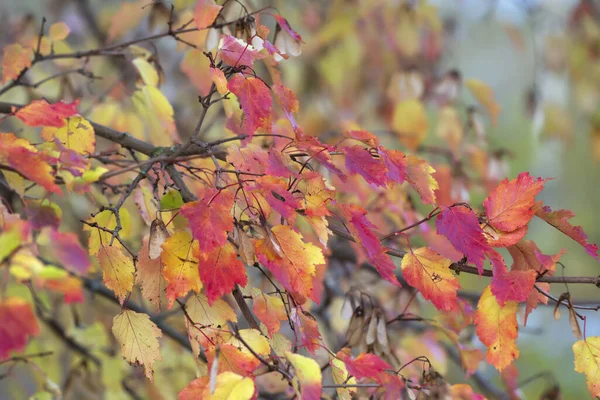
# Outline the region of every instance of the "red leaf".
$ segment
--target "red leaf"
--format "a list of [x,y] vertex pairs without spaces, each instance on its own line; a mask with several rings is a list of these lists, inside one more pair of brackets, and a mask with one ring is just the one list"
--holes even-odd
[[251,45],[244,42],[230,35],[225,35],[222,40],[223,40],[219,53],[225,63],[232,66],[240,66],[244,65],[252,68],[254,61],[263,57],[258,50],[254,49]]
[[536,271],[532,270],[524,270],[514,269],[509,272],[501,255],[491,248],[487,253],[492,264],[493,270],[493,277],[491,283],[491,290],[499,305],[504,306],[507,301],[511,301],[522,302],[526,301],[530,293],[534,288],[535,281],[537,277]]
[[37,336],[39,333],[39,326],[31,305],[23,299],[15,297],[9,297],[0,302],[0,320],[2,323],[0,326],[0,360],[7,358],[12,351],[22,351],[27,343],[30,336]]
[[406,156],[403,152],[396,150],[388,150],[380,147],[378,151],[387,169],[386,175],[388,179],[394,182],[398,183],[402,183],[407,180],[407,172],[408,164]]
[[350,173],[360,175],[370,184],[377,186],[384,186],[387,184],[386,169],[384,164],[381,159],[377,159],[373,157],[369,150],[359,145],[357,145],[350,147],[341,147],[345,154],[345,163],[346,167]]
[[396,267],[376,236],[372,231],[375,227],[366,217],[366,212],[362,207],[355,205],[341,205],[339,206],[349,223],[348,228],[354,238],[362,247],[365,254],[369,260],[375,267],[383,278],[398,286],[401,286],[394,273]]
[[237,74],[228,82],[228,89],[238,97],[241,107],[245,114],[244,127],[248,134],[252,135],[257,129],[261,128],[270,129],[271,117],[272,100],[270,91],[263,81],[257,78],[249,77],[245,77],[241,74]]
[[254,186],[250,191],[257,191],[263,195],[264,195],[269,205],[283,217],[289,220],[294,218],[296,213],[296,209],[300,208],[299,200],[294,197],[291,192],[288,191],[288,184],[286,179],[277,177],[265,176],[257,179]]
[[392,367],[378,356],[370,353],[362,353],[356,357],[351,357],[350,349],[346,348],[339,351],[336,355],[340,360],[344,361],[349,374],[353,376],[357,379],[368,378],[374,379],[381,382],[383,379],[382,375],[386,375],[386,370],[392,370]]
[[199,30],[204,29],[212,25],[215,20],[223,7],[220,5],[216,5],[214,0],[198,0],[193,15],[196,26]]
[[477,216],[468,207],[456,206],[458,207],[445,208],[438,216],[436,220],[437,232],[447,237],[454,247],[461,252],[466,255],[468,261],[476,265],[480,274],[483,274],[483,265],[485,258],[485,252],[490,248],[482,229],[479,224]]
[[194,239],[198,240],[200,251],[207,253],[218,247],[227,243],[227,232],[233,230],[233,219],[230,213],[234,202],[234,195],[229,191],[210,188],[198,193],[199,200],[181,206],[180,213],[189,220]]
[[509,232],[521,228],[529,223],[534,214],[533,207],[535,203],[535,196],[540,193],[543,188],[546,181],[540,178],[535,179],[526,172],[520,174],[517,178],[510,181],[506,179],[501,182],[488,197],[484,200],[483,204],[489,221],[492,226],[499,230]]
[[34,100],[29,104],[19,109],[15,114],[15,116],[23,121],[27,126],[44,126],[63,127],[65,124],[65,118],[78,114],[77,107],[79,103],[79,99],[72,103],[67,103],[60,101],[54,104],[50,104],[44,99],[41,100]]
[[583,246],[587,253],[591,256],[600,261],[598,254],[598,245],[587,243],[587,235],[581,226],[574,226],[568,221],[576,215],[568,210],[562,210],[552,211],[549,206],[543,206],[543,202],[537,202],[534,207],[535,215],[548,223]]
[[204,285],[209,305],[212,305],[215,300],[232,291],[237,283],[244,288],[247,283],[246,271],[243,263],[237,257],[236,249],[232,244],[227,242],[222,246],[216,248],[208,253],[201,253],[196,255],[199,261],[198,268],[201,280]]
[[286,19],[280,15],[276,14],[273,14],[273,16],[276,20],[280,27],[287,33],[295,40],[297,41],[301,41],[302,39],[300,35],[295,31],[293,30]]

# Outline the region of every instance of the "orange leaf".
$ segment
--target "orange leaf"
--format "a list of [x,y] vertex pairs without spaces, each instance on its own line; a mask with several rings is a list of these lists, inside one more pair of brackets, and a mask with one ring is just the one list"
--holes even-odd
[[77,107],[79,104],[79,99],[72,103],[67,103],[60,101],[54,104],[50,104],[44,99],[40,100],[34,100],[29,104],[17,110],[15,116],[23,121],[27,126],[48,126],[60,128],[66,124],[65,118],[78,114]]
[[305,243],[302,239],[302,235],[296,232],[290,226],[278,225],[271,229],[274,240],[263,239],[256,242],[256,251],[259,261],[268,268],[282,285],[293,294],[297,302],[303,304],[308,296],[318,303],[318,301],[314,293],[313,278],[316,274],[317,266],[326,263],[321,249],[310,243]]
[[19,44],[15,43],[5,47],[3,52],[2,69],[2,84],[9,80],[16,79],[25,68],[29,68],[31,65],[33,57],[33,51],[29,48],[24,48]]
[[61,190],[54,182],[53,170],[48,161],[53,159],[37,151],[27,140],[17,138],[13,133],[0,133],[0,162],[5,162],[25,177],[43,187],[48,191],[60,194]]
[[459,281],[449,267],[452,261],[445,258],[436,252],[426,247],[422,247],[405,255],[402,260],[402,264],[403,276],[409,284],[417,289],[440,310],[450,311],[455,309],[457,305],[457,297],[456,292],[460,287]]
[[514,359],[518,358],[520,353],[516,345],[516,339],[518,335],[518,327],[516,314],[518,303],[513,301],[506,302],[505,307],[501,307],[488,286],[484,291],[478,303],[478,307],[475,316],[476,333],[483,344],[485,344],[488,348],[486,355],[489,362],[501,371],[512,363]]
[[193,14],[196,27],[200,30],[204,29],[212,25],[215,20],[223,7],[220,5],[216,5],[214,0],[198,0]]
[[521,228],[529,223],[534,214],[535,196],[543,190],[545,181],[540,178],[535,179],[526,172],[519,174],[518,178],[509,181],[505,178],[483,202],[489,222],[493,227],[503,231],[509,232]]
[[489,115],[493,125],[496,125],[499,113],[500,113],[500,108],[499,104],[495,101],[493,92],[491,88],[487,85],[481,81],[476,79],[469,79],[465,81],[465,86],[468,87],[471,92],[480,104],[481,104],[485,107]]
[[142,242],[142,246],[138,254],[137,268],[135,276],[136,283],[140,285],[143,297],[160,310],[160,299],[161,291],[164,286],[162,275],[162,266],[159,258],[151,259],[148,254],[149,250],[148,243],[148,237],[145,237]]
[[31,305],[23,299],[16,297],[7,297],[0,302],[0,321],[3,321],[0,325],[0,360],[4,359],[9,356],[12,351],[21,351],[25,348],[30,336],[37,336],[39,333],[39,326]]
[[176,231],[171,237],[164,242],[162,246],[163,250],[161,254],[161,262],[163,266],[163,274],[164,278],[167,282],[166,291],[166,296],[168,300],[168,307],[171,308],[176,298],[184,296],[191,290],[198,292],[202,289],[202,283],[199,276],[198,267],[198,261],[194,255],[198,246],[197,242],[193,240],[190,234],[186,231]]
[[287,315],[285,306],[281,298],[279,297],[268,295],[264,293],[258,288],[252,288],[253,308],[253,312],[259,320],[267,326],[269,336],[272,337],[280,328],[280,321],[287,320]]

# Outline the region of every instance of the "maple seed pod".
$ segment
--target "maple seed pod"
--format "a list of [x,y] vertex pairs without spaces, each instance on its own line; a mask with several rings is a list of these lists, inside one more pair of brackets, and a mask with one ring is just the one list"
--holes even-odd
[[150,228],[150,232],[148,244],[148,252],[149,258],[154,260],[160,256],[162,251],[162,245],[170,236],[164,223],[160,218],[156,218],[152,223]]

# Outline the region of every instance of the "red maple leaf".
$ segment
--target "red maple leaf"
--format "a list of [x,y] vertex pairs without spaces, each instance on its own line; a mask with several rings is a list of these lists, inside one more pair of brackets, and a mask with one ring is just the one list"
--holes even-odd
[[250,77],[246,77],[242,74],[237,74],[230,79],[227,88],[238,97],[241,107],[245,114],[245,118],[243,126],[248,135],[252,135],[257,129],[262,128],[269,129],[271,122],[271,114],[272,102],[271,93],[269,89],[261,79]]
[[486,238],[475,214],[467,207],[458,206],[456,207],[444,207],[442,212],[438,216],[436,220],[437,232],[447,237],[454,247],[461,252],[466,255],[468,261],[476,265],[481,275],[483,272],[483,265],[485,258],[485,252],[490,249]]
[[382,375],[386,375],[386,370],[392,370],[392,367],[378,356],[370,353],[362,353],[356,357],[352,357],[350,349],[346,348],[339,351],[336,356],[345,363],[348,373],[357,379],[366,378],[370,378],[380,382],[383,380]]
[[346,163],[345,163],[346,167],[350,173],[360,175],[370,184],[377,186],[385,186],[387,183],[386,169],[384,164],[381,159],[373,157],[369,150],[359,145],[355,145],[350,147],[346,146],[340,148],[344,151]]
[[220,191],[214,188],[210,188],[200,192],[198,196],[199,200],[181,206],[180,213],[189,220],[191,229],[194,239],[198,240],[200,251],[207,253],[220,246],[224,245],[227,241],[227,232],[233,230],[233,219],[230,213],[234,202],[234,194],[226,190]]
[[227,242],[222,246],[220,246],[207,253],[196,254],[198,261],[198,269],[201,281],[204,285],[209,306],[217,299],[233,290],[236,284],[245,287],[247,283],[247,277],[244,265],[237,257],[237,253],[235,248],[232,244]]
[[224,35],[222,45],[219,51],[220,56],[226,64],[233,66],[245,66],[252,67],[255,60],[265,57],[260,52],[250,45],[230,35]]

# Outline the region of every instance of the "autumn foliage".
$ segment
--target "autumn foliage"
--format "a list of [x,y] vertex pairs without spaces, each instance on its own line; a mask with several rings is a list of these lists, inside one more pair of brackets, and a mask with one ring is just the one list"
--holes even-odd
[[[567,277],[559,267],[565,251],[541,246],[527,230],[536,218],[580,245],[587,254],[598,261],[598,246],[589,242],[583,228],[572,223],[574,212],[541,201],[539,195],[553,181],[523,172],[512,178],[497,173],[507,154],[487,144],[486,129],[496,124],[502,111],[491,88],[479,79],[462,78],[458,71],[439,71],[445,36],[436,9],[424,2],[377,2],[332,8],[330,22],[292,23],[272,7],[254,8],[254,2],[201,0],[152,3],[144,0],[121,3],[87,41],[73,40],[69,22],[37,21],[3,48],[0,153],[0,367],[0,382],[20,381],[29,373],[37,378],[34,392],[56,398],[84,398],[84,389],[106,397],[212,399],[295,398],[469,399],[519,398],[517,359],[519,330],[538,306],[549,305],[567,312],[572,331],[574,369],[585,375],[591,395],[600,396],[600,337],[586,333],[585,319],[566,291],[557,298],[551,290],[563,291],[564,283],[600,285],[597,277]],[[315,99],[295,87],[296,67],[321,77],[311,84],[329,85],[331,99]],[[363,84],[377,88],[376,130],[358,110],[369,102],[360,96]],[[493,385],[479,375],[485,363],[500,372],[503,386]],[[463,289],[463,276],[472,275],[487,286],[478,294]],[[348,40],[343,37],[356,26],[373,27],[381,22],[382,38],[367,29]],[[338,44],[345,51],[319,61],[320,50]],[[448,359],[460,373],[446,379]],[[403,60],[391,69],[382,65],[395,57]],[[57,85],[54,96],[40,90],[46,85]],[[168,49],[154,47],[160,40],[173,42]],[[344,117],[326,118],[337,106]],[[356,73],[361,62],[372,76]],[[433,131],[441,146],[428,145]],[[22,363],[32,370],[14,368]]]

